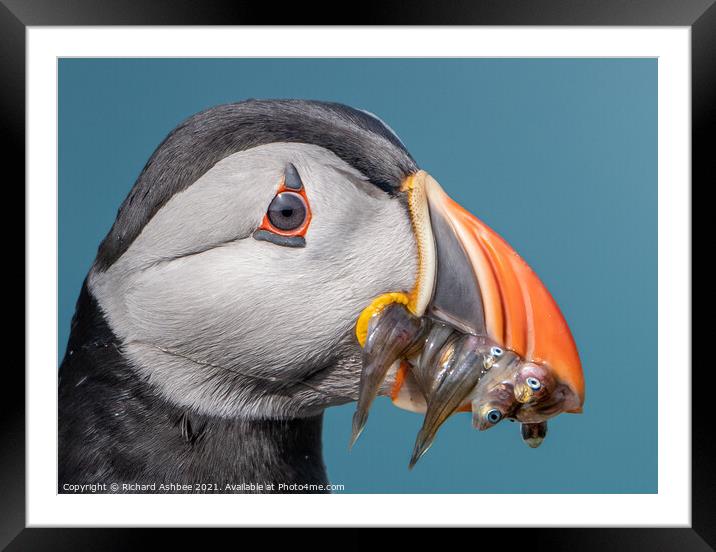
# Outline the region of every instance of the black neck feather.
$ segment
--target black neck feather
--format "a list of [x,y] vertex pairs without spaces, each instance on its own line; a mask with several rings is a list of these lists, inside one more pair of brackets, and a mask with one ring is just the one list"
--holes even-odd
[[303,419],[262,421],[218,418],[190,412],[172,405],[157,394],[129,365],[95,301],[84,285],[78,301],[66,354],[60,368],[59,401],[59,492],[67,492],[66,484],[106,484],[108,493],[113,482],[126,492],[181,492],[184,485],[184,492],[320,492],[319,486],[327,482],[321,451],[322,415]]

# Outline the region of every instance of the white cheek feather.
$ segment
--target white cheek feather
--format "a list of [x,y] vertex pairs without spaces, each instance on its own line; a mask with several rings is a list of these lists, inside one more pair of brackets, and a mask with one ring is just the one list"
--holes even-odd
[[[359,372],[359,350],[352,331],[359,313],[376,296],[387,291],[409,291],[417,271],[417,251],[405,205],[385,195],[367,194],[345,177],[345,173],[360,177],[351,167],[325,149],[303,144],[272,144],[235,154],[222,161],[186,190],[176,195],[154,216],[128,251],[105,272],[91,272],[90,287],[133,364],[171,402],[210,414],[251,417],[286,417],[307,414],[354,398]],[[251,238],[277,188],[285,163],[292,161],[302,176],[313,215],[304,248],[283,247]],[[322,378],[308,385],[296,383],[323,369]],[[276,391],[283,384],[287,390]]]

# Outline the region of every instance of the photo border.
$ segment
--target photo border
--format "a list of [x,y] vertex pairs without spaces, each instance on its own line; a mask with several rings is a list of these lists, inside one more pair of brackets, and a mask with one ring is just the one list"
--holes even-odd
[[[692,37],[692,181],[701,180],[706,187],[707,170],[714,160],[707,146],[713,134],[714,107],[710,100],[716,90],[716,8],[712,1],[648,2],[611,0],[587,4],[552,1],[531,2],[529,11],[522,1],[504,0],[500,2],[460,3],[454,6],[425,2],[382,2],[380,9],[369,9],[355,16],[361,24],[518,25],[589,25],[690,26]],[[258,6],[238,6],[230,2],[214,2],[197,14],[195,2],[176,0],[170,5],[160,1],[133,3],[127,1],[97,2],[5,1],[0,4],[0,64],[5,83],[0,98],[7,137],[6,159],[22,159],[25,143],[25,27],[37,25],[232,25],[289,22],[301,25],[312,13],[301,5],[293,14],[291,8],[278,16]],[[709,385],[693,385],[692,394],[692,527],[688,529],[539,529],[538,538],[541,545],[557,549],[602,550],[607,547],[620,550],[644,547],[655,549],[708,550],[716,543],[716,528],[711,521],[716,518],[713,438],[709,420]],[[25,422],[24,376],[19,371],[6,370],[4,386],[15,391],[3,401],[3,443],[0,449],[0,547],[12,541],[10,549],[118,549],[145,544],[147,529],[25,529]],[[692,383],[705,381],[705,367],[692,367]],[[365,546],[371,546],[369,533],[350,541],[354,547],[365,538]],[[178,536],[184,544],[190,544],[191,538],[185,530]],[[16,178],[24,180],[24,164]],[[162,531],[162,538],[171,539],[167,531]]]

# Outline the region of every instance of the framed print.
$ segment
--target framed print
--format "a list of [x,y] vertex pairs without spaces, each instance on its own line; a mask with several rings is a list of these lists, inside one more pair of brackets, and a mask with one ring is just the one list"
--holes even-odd
[[[15,137],[25,136],[26,226],[26,391],[5,423],[2,542],[12,548],[123,548],[142,536],[115,537],[119,527],[468,527],[539,528],[540,542],[555,549],[666,547],[706,550],[715,543],[706,389],[691,361],[691,179],[705,179],[716,12],[710,1],[678,4],[599,3],[565,11],[556,1],[530,13],[517,3],[482,3],[468,9],[435,7],[360,13],[350,26],[306,26],[305,15],[281,27],[257,10],[149,3],[142,9],[116,2],[116,10],[6,2],[2,9],[6,122]],[[16,139],[9,159],[22,158]]]

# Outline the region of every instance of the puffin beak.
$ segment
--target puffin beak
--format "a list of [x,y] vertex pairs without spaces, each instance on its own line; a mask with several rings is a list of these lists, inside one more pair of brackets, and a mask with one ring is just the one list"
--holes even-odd
[[[498,346],[517,355],[524,361],[541,365],[548,369],[563,391],[563,411],[581,412],[584,396],[584,379],[577,349],[568,326],[555,301],[534,272],[509,244],[490,228],[451,199],[428,173],[421,171],[406,178],[402,189],[407,192],[413,228],[418,242],[419,272],[415,287],[411,293],[408,308],[417,316],[425,316],[449,325],[463,333],[487,337]],[[527,400],[527,395],[520,385],[515,391],[519,402]]]
[[418,256],[418,272],[411,292],[389,292],[378,297],[362,311],[356,323],[355,335],[364,352],[357,408],[353,418],[352,444],[364,428],[372,401],[393,367],[395,375],[389,393],[397,407],[426,413],[409,464],[411,468],[430,447],[441,424],[455,412],[472,410],[474,427],[485,431],[506,417],[527,424],[522,435],[529,446],[537,446],[546,433],[544,421],[562,412],[581,412],[584,399],[584,381],[577,349],[565,320],[553,298],[526,262],[495,232],[448,197],[437,182],[426,172],[420,171],[407,177],[400,188],[406,195]]

